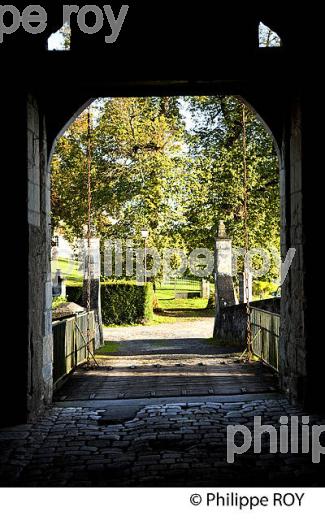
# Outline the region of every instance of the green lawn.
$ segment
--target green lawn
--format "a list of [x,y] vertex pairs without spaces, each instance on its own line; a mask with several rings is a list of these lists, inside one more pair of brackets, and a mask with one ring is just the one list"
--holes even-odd
[[168,310],[173,309],[187,309],[191,310],[196,309],[205,309],[209,300],[202,298],[178,299],[162,298],[160,299],[158,295],[159,307],[160,309],[164,309]]
[[[174,323],[178,321],[191,321],[199,318],[208,317],[214,317],[215,313],[214,309],[206,309],[208,299],[196,298],[194,299],[181,299],[177,300],[173,299],[159,299],[159,309],[155,310],[153,319],[146,323],[145,325],[157,325],[165,323]],[[122,325],[120,327],[131,326],[142,326],[137,324],[132,325]],[[120,326],[114,325],[105,328],[115,328]]]
[[[158,325],[164,323],[174,323],[178,321],[176,317],[164,315],[163,313],[157,313],[155,312],[152,320],[148,321],[144,325]],[[144,326],[142,325],[144,324],[134,323],[136,324],[131,324],[115,325],[113,324],[108,326],[104,326],[104,328],[111,329],[109,328],[130,327],[135,327]]]
[[155,293],[159,301],[166,300],[174,300],[175,294],[174,290],[170,289],[157,289]]
[[183,280],[179,279],[181,280],[176,280],[176,284],[172,283],[166,284],[159,284],[156,293],[159,299],[170,299],[175,298],[175,293],[188,292],[200,292],[201,288],[201,284],[200,281],[193,281]]
[[57,269],[61,269],[63,277],[68,281],[78,282],[82,282],[83,278],[83,274],[78,269],[78,262],[71,259],[71,260],[63,258],[59,258],[56,260],[52,261],[51,266],[52,274],[52,278],[55,274]]
[[119,350],[120,344],[119,342],[107,341],[105,341],[103,346],[95,352],[96,356],[99,356],[112,353],[116,353]]
[[212,309],[207,309],[208,300],[203,298],[178,299],[168,298],[166,294],[160,295],[158,290],[157,292],[159,308],[154,312],[161,318],[169,319],[173,318],[178,321],[191,320],[204,317],[213,317],[216,312]]

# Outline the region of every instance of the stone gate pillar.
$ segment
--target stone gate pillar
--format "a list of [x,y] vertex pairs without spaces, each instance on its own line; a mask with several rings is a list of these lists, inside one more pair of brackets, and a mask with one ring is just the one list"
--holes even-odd
[[239,276],[239,303],[247,303],[247,296],[246,283],[248,283],[248,302],[252,301],[252,274],[248,271],[247,270],[242,273],[239,273],[238,278]]

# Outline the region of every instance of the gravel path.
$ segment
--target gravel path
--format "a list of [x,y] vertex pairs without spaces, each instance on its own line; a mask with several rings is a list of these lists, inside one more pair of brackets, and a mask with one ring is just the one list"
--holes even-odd
[[214,318],[200,318],[200,319],[184,321],[178,321],[174,323],[165,323],[157,325],[128,327],[120,327],[104,328],[104,334],[105,340],[116,341],[153,339],[170,339],[193,338],[211,338],[213,334]]
[[[180,321],[173,323],[167,323],[151,326],[128,327],[108,328],[104,329],[104,337],[106,341],[115,342],[118,347],[118,351],[111,354],[113,356],[165,355],[207,355],[215,353],[215,346],[207,340],[212,338],[213,332],[214,318],[202,318],[197,320]],[[229,348],[221,349],[220,353],[225,353],[229,352]],[[231,353],[235,349],[230,349]]]

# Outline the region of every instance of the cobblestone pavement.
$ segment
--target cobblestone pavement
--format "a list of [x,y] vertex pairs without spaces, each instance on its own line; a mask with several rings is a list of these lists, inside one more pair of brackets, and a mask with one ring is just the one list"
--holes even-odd
[[[154,331],[156,344],[152,339],[153,330],[144,328],[110,329],[111,341],[130,342],[128,349],[105,358],[97,370],[77,371],[63,387],[61,393],[62,400],[50,408],[34,423],[0,431],[0,484],[8,486],[210,486],[288,486],[325,485],[324,464],[312,464],[310,454],[270,454],[267,434],[264,438],[261,454],[254,454],[251,450],[237,457],[232,465],[227,463],[226,426],[239,424],[252,428],[254,416],[262,416],[262,424],[273,425],[279,430],[279,418],[283,415],[302,415],[302,411],[293,407],[279,394],[265,392],[275,392],[273,374],[263,369],[259,370],[259,379],[254,365],[239,363],[233,355],[208,343],[211,332],[211,322],[200,320],[199,330],[194,322],[156,327]],[[324,424],[320,417],[311,417],[315,424]],[[180,385],[175,396],[172,381]],[[134,399],[137,390],[146,399]],[[117,393],[112,401],[112,390]],[[127,400],[127,392],[133,395]],[[160,388],[163,397],[158,397]]]
[[[293,407],[284,399],[236,399],[224,402],[180,402],[141,406],[133,418],[116,424],[106,424],[105,415],[108,410],[88,407],[62,407],[54,406],[33,424],[4,430],[0,434],[1,458],[1,484],[11,486],[212,486],[255,486],[324,485],[324,463],[311,464],[311,454],[270,454],[268,448],[268,435],[264,439],[261,454],[254,455],[251,450],[237,457],[232,465],[226,462],[226,426],[233,424],[240,424],[252,427],[254,416],[261,415],[263,424],[279,426],[279,416],[284,415],[301,415],[302,411]],[[325,423],[318,417],[312,417],[311,421],[318,424]]]

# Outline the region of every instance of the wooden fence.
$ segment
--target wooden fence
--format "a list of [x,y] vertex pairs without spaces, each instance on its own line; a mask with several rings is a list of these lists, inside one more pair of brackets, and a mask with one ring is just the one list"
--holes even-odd
[[87,360],[88,324],[89,321],[90,338],[89,349],[93,354],[95,347],[95,315],[93,311],[89,313],[84,313],[64,320],[53,322],[52,326],[53,336],[53,375],[54,387],[56,387],[63,377],[68,374],[77,366]]
[[173,278],[162,281],[159,288],[162,289],[166,289],[185,290],[189,291],[190,290],[196,291],[200,291],[201,285],[201,279],[194,279],[176,278]]
[[274,369],[278,371],[279,363],[279,345],[280,323],[280,315],[252,307],[251,310],[252,344],[253,348],[253,353]]

